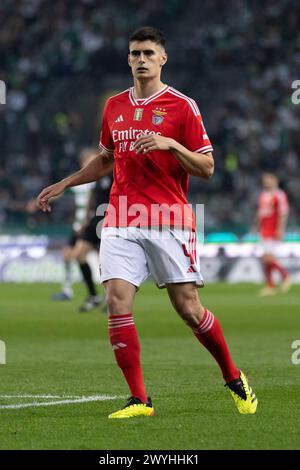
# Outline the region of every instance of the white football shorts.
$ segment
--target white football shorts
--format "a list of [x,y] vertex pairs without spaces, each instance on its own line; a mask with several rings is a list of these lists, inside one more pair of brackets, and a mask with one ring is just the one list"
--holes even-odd
[[197,240],[195,232],[177,229],[167,229],[163,230],[131,227],[107,227],[102,230],[100,250],[100,279],[102,283],[110,279],[123,279],[138,287],[151,275],[159,288],[163,288],[167,283],[195,282],[201,288],[204,284],[200,269],[200,262],[198,253]]

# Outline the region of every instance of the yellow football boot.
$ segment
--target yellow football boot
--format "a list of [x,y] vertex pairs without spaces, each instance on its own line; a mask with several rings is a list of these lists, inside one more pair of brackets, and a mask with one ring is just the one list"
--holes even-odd
[[110,419],[118,419],[131,418],[141,416],[146,416],[146,417],[154,415],[154,409],[151,400],[148,396],[147,403],[142,403],[140,399],[136,397],[130,397],[125,407],[115,412],[111,413],[108,417]]
[[257,398],[249,384],[245,375],[241,370],[240,373],[240,378],[234,380],[224,385],[229,388],[231,394],[236,406],[238,410],[241,414],[254,414],[257,408],[258,402]]
[[291,280],[289,276],[285,278],[280,287],[281,292],[285,293],[289,292],[289,291],[291,288],[291,283],[292,285]]
[[258,292],[258,297],[265,297],[275,295],[279,292],[278,291],[276,287],[274,287],[267,286],[263,288]]

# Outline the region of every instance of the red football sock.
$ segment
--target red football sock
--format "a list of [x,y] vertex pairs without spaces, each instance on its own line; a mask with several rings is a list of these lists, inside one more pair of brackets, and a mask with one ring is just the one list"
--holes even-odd
[[284,280],[288,277],[288,273],[286,269],[276,260],[274,260],[269,263],[271,268],[271,269],[276,270],[279,272],[282,277],[283,281]]
[[139,398],[144,404],[147,400],[147,399],[140,361],[140,345],[132,314],[125,315],[109,315],[109,335],[111,344],[114,351],[117,362],[123,373],[131,392],[131,395]]
[[276,286],[275,285],[272,278],[272,272],[273,268],[271,263],[269,262],[265,263],[264,264],[264,271],[265,273],[267,286],[272,288]]
[[226,383],[240,377],[240,372],[234,364],[227,345],[219,322],[209,310],[205,309],[204,315],[202,320],[197,328],[193,330],[196,337],[206,349],[210,352],[217,362],[221,370]]

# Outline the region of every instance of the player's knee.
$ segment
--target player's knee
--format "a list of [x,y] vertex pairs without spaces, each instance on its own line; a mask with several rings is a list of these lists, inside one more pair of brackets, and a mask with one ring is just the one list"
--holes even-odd
[[272,255],[266,254],[263,257],[263,262],[266,264],[271,263],[273,261],[274,257]]
[[76,257],[77,261],[81,264],[84,264],[86,261],[86,255],[85,253],[81,253],[79,252]]
[[77,246],[73,251],[73,256],[74,260],[75,260],[81,264],[85,263],[86,261],[86,252],[81,247]]
[[107,294],[107,303],[109,314],[114,315],[119,315],[126,314],[130,313],[132,309],[131,300],[126,297],[128,296],[125,296],[117,292],[110,292],[108,289]]

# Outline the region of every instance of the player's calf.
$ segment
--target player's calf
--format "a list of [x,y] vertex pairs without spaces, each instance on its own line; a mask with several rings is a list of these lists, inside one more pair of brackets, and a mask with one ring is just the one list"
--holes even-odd
[[192,330],[199,341],[213,356],[217,362],[222,372],[225,382],[228,382],[239,377],[240,371],[235,365],[232,359],[219,322],[217,318],[207,309],[202,306],[198,295],[197,286],[193,283],[186,283],[184,284],[172,284],[167,286],[170,298],[175,309]]
[[196,328],[202,320],[204,315],[205,309],[201,304],[198,296],[196,284],[192,283],[186,283],[184,284],[173,284],[167,286],[169,296],[173,306],[176,311],[187,325],[191,328]]

